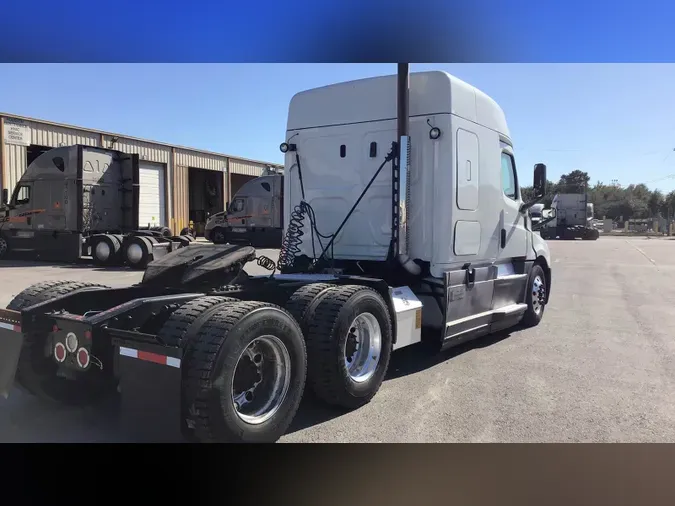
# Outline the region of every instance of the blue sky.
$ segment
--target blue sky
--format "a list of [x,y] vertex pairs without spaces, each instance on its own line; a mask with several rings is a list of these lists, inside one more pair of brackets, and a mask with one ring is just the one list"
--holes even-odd
[[[283,141],[287,109],[290,98],[296,91],[346,80],[395,73],[396,64],[40,64],[0,64],[0,111],[273,162],[283,161],[277,145]],[[516,147],[517,164],[523,181],[530,184],[533,164],[542,161],[549,166],[549,180],[577,168],[589,172],[592,182],[618,179],[621,184],[645,182],[651,187],[669,191],[675,188],[675,64],[412,64],[410,70],[443,69],[474,85],[493,97],[504,109]]]

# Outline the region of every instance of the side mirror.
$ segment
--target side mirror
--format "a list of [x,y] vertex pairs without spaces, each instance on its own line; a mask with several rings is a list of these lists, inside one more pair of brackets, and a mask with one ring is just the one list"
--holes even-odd
[[230,208],[230,204],[228,200],[225,204],[225,211],[228,212],[229,212]]
[[545,164],[539,163],[534,166],[534,175],[533,188],[535,197],[539,198],[543,198],[546,194],[546,187],[547,183],[546,172],[547,168]]
[[2,202],[1,200],[2,205],[8,205],[9,195],[8,189],[4,188],[2,191]]
[[524,213],[531,207],[543,198],[546,194],[547,179],[546,176],[546,164],[539,163],[534,166],[534,177],[533,186],[534,196],[532,200],[528,202],[524,202],[520,207],[520,211]]

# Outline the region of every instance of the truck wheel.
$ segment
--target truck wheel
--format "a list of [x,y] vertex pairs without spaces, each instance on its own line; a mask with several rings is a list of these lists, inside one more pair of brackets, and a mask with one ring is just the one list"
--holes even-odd
[[[158,333],[158,337],[168,346],[182,347],[185,351],[182,359],[187,361],[188,347],[189,343],[196,337],[197,332],[208,318],[225,304],[239,302],[239,300],[231,297],[211,296],[205,296],[190,301],[183,305],[171,314]],[[194,442],[193,427],[187,423],[189,412],[187,406],[182,402],[181,411],[181,426],[183,435],[188,439]]]
[[151,227],[149,230],[153,232],[158,232],[161,236],[166,237],[171,237],[172,235],[171,229],[167,227],[159,226],[155,226],[157,227]]
[[[71,405],[80,405],[91,404],[116,391],[116,382],[112,374],[112,367],[101,369],[93,367],[73,380],[57,376],[58,367],[51,355],[51,333],[25,333],[15,379],[17,385],[32,395],[46,401]],[[91,283],[64,281],[55,281],[33,285],[22,292],[9,303],[8,309],[17,310],[83,289],[92,288],[110,288],[105,286]]]
[[184,384],[183,395],[190,412],[189,424],[194,426],[197,439],[202,442],[246,442],[269,443],[277,441],[286,431],[298,410],[304,389],[307,362],[305,346],[300,329],[294,319],[282,308],[267,303],[247,301],[226,306],[211,316],[201,328],[194,342],[193,351],[187,358],[185,365],[187,374]]
[[308,359],[308,383],[318,398],[330,404],[350,409],[355,409],[368,403],[378,391],[386,374],[393,345],[391,317],[386,303],[374,289],[358,285],[345,285],[328,291],[314,309],[305,316],[309,327],[306,336]]
[[25,289],[12,299],[7,308],[8,309],[18,311],[24,308],[41,302],[40,295],[45,292],[59,286],[72,283],[70,280],[58,280],[56,281],[40,282],[32,285]]
[[179,236],[175,237],[171,237],[170,240],[174,242],[178,242],[180,244],[179,248],[182,248],[188,246],[191,242],[190,240],[183,236]]
[[125,263],[132,268],[141,270],[145,268],[151,260],[152,243],[156,242],[154,238],[145,236],[136,236],[128,238],[124,251],[124,255]]
[[285,305],[286,310],[295,318],[304,334],[307,332],[307,323],[305,318],[309,308],[313,301],[318,301],[320,295],[331,289],[336,287],[336,285],[327,283],[312,283],[298,288],[291,296],[288,300]]
[[195,299],[184,304],[171,314],[158,333],[158,337],[168,346],[183,347],[187,344],[187,342],[196,336],[195,332],[216,310],[220,309],[223,304],[240,302],[239,300],[231,297],[213,296],[206,296]]
[[226,239],[225,230],[221,227],[217,227],[212,230],[212,231],[210,235],[211,237],[211,241],[215,244],[224,244],[226,243]]
[[7,256],[7,255],[9,251],[9,245],[8,241],[4,237],[0,235],[0,259],[2,259]]
[[183,235],[187,236],[188,235],[194,238],[195,238],[195,232],[188,227],[186,227],[182,229],[179,235]]
[[106,266],[116,263],[121,248],[121,244],[116,236],[104,236],[96,240],[96,241],[92,248],[92,255],[95,265]]
[[546,278],[543,270],[540,265],[536,264],[533,267],[528,280],[528,288],[526,302],[528,307],[523,317],[522,322],[526,327],[533,327],[539,324],[543,317],[546,302]]

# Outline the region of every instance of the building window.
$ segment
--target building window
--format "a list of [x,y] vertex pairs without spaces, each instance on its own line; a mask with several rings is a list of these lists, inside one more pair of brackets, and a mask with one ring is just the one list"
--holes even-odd
[[502,152],[501,159],[501,169],[502,187],[504,195],[516,201],[518,197],[518,186],[515,165],[513,158],[509,153]]

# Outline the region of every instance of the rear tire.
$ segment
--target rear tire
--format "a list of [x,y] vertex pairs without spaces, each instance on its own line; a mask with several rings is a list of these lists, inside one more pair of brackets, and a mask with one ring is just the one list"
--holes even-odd
[[8,240],[1,235],[0,236],[0,260],[4,258],[8,255],[10,249]]
[[336,287],[336,285],[327,283],[312,283],[298,288],[291,296],[285,304],[286,309],[296,320],[299,324],[304,336],[307,331],[307,327],[306,316],[310,307],[314,301],[318,302],[318,298],[326,293],[327,291]]
[[185,348],[190,340],[196,338],[196,333],[204,322],[218,309],[224,304],[240,302],[239,300],[231,297],[215,296],[206,296],[195,299],[184,304],[171,314],[158,333],[158,336],[166,345]]
[[[17,385],[32,395],[45,401],[70,405],[85,405],[94,403],[116,392],[117,383],[112,374],[112,364],[103,370],[93,367],[87,371],[78,375],[77,379],[71,380],[57,376],[58,365],[53,360],[51,354],[51,333],[24,333],[24,339],[15,379]],[[78,290],[90,288],[110,288],[106,286],[90,283],[66,281],[54,281],[32,285],[15,297],[8,305],[8,309],[19,310],[54,298],[72,293]]]
[[124,258],[126,265],[137,270],[142,270],[146,268],[148,264],[152,259],[151,257],[153,244],[156,243],[156,239],[148,236],[133,236],[128,238],[126,243],[124,246]]
[[383,298],[373,288],[357,285],[347,285],[338,287],[325,293],[320,302],[305,317],[308,323],[306,337],[308,360],[308,383],[318,398],[329,404],[349,409],[355,409],[369,403],[380,388],[387,371],[393,345],[393,334],[390,312]]
[[528,280],[528,288],[526,300],[527,308],[522,320],[523,325],[527,327],[533,327],[538,325],[542,321],[546,303],[546,277],[542,267],[538,264],[534,264]]
[[186,227],[182,229],[179,235],[183,236],[184,235],[188,235],[194,238],[195,238],[195,234],[193,229],[192,231],[189,227]]
[[[201,328],[194,342],[193,352],[184,361],[187,375],[182,392],[189,407],[190,417],[189,424],[195,428],[195,435],[200,442],[247,442],[268,443],[277,441],[289,427],[298,409],[304,390],[307,363],[305,345],[300,329],[291,315],[281,308],[267,303],[247,301],[226,306],[211,316]],[[256,407],[261,410],[257,417],[254,411]],[[272,393],[266,394],[267,387],[271,387]],[[235,399],[242,403],[237,409]]]
[[101,266],[108,266],[116,263],[118,259],[121,245],[116,236],[104,236],[99,238],[98,238],[92,246],[92,256],[95,264]]
[[[184,351],[183,358],[185,362],[190,351],[189,347],[203,324],[213,313],[222,308],[224,304],[240,302],[239,300],[231,297],[211,296],[205,296],[187,302],[171,314],[158,333],[158,337],[168,346],[182,347]],[[182,401],[181,406],[181,431],[187,439],[194,442],[193,428],[188,423],[188,406]],[[185,378],[185,368],[182,372]]]
[[225,230],[221,227],[217,227],[212,230],[210,234],[211,240],[214,244],[225,244],[227,241],[225,233]]

